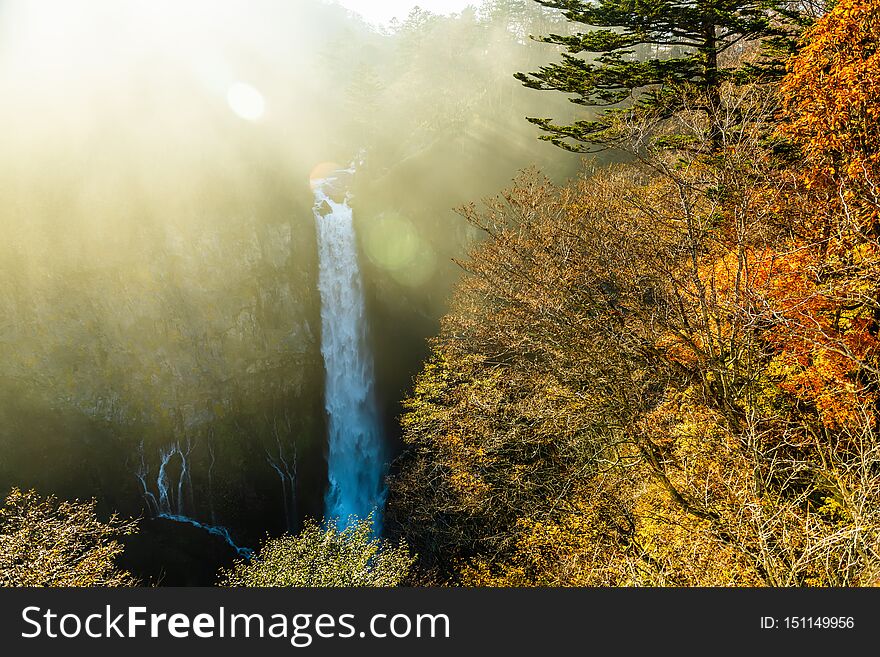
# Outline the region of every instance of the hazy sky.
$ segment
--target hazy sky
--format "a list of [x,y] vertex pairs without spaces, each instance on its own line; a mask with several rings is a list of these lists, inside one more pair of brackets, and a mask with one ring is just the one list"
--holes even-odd
[[352,10],[361,14],[370,22],[377,23],[386,23],[394,17],[403,18],[408,14],[413,7],[417,6],[436,13],[446,13],[457,12],[472,4],[477,4],[476,0],[336,0],[341,4]]

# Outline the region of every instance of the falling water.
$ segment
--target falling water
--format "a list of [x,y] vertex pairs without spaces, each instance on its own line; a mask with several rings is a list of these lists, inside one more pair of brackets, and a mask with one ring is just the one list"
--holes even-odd
[[266,457],[268,463],[278,476],[281,484],[281,493],[284,506],[285,520],[288,531],[294,531],[297,521],[296,476],[297,461],[295,449],[291,461],[285,454],[280,438],[276,435],[277,454],[270,453],[267,448]]
[[326,371],[325,405],[328,416],[328,476],[329,484],[325,499],[325,517],[345,524],[353,516],[363,518],[375,511],[375,532],[379,531],[379,515],[384,499],[383,475],[384,467],[383,441],[375,397],[373,363],[366,341],[366,324],[363,286],[358,263],[352,213],[347,197],[340,198],[342,180],[354,172],[347,169],[313,182],[319,253],[319,282],[322,323],[322,352]]
[[[193,448],[188,442],[185,450],[181,448],[180,443],[176,442],[160,450],[160,465],[155,482],[158,495],[152,492],[150,484],[150,471],[146,461],[143,442],[140,447],[140,464],[136,474],[150,513],[154,517],[191,525],[221,538],[241,557],[250,558],[254,552],[250,549],[236,544],[227,528],[221,526],[205,524],[185,514],[187,505],[192,506],[192,486],[189,465],[189,458]],[[172,481],[172,477],[167,470],[175,457],[180,461],[179,471],[176,487]]]

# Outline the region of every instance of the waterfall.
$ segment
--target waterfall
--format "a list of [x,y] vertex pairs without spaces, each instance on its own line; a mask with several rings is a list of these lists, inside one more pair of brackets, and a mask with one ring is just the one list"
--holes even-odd
[[[159,494],[158,501],[158,507],[161,514],[185,517],[185,499],[187,494],[191,495],[191,479],[189,473],[188,459],[192,451],[192,446],[188,442],[185,452],[181,447],[178,441],[168,447],[160,450],[160,464],[157,485]],[[167,468],[176,455],[180,460],[180,471],[178,477],[175,496],[175,487],[171,485]]]
[[315,199],[314,209],[319,253],[319,288],[321,300],[322,338],[321,349],[325,366],[325,404],[328,420],[328,488],[325,498],[325,515],[328,520],[344,524],[353,516],[362,518],[374,512],[375,530],[379,534],[381,508],[384,502],[384,451],[374,387],[373,361],[367,345],[365,308],[362,278],[359,270],[352,213],[347,196],[342,199],[342,182],[353,170],[338,171],[329,177],[312,181]]
[[136,475],[141,485],[142,493],[147,504],[148,510],[151,515],[156,516],[160,513],[159,503],[156,497],[151,491],[148,483],[149,471],[146,461],[143,441],[141,441],[139,450],[140,456],[140,462]]
[[277,456],[270,453],[267,448],[266,453],[267,462],[279,477],[281,485],[281,492],[284,505],[285,520],[288,531],[294,531],[297,523],[296,476],[296,453],[295,448],[291,462],[285,455],[280,439],[276,433]]
[[[182,523],[189,524],[221,538],[241,557],[250,558],[254,552],[250,549],[236,544],[227,528],[220,526],[205,524],[185,514],[186,505],[193,506],[193,499],[189,460],[192,450],[192,445],[188,441],[185,449],[181,448],[180,443],[176,442],[160,450],[160,463],[155,482],[158,496],[151,491],[149,481],[150,471],[146,460],[143,441],[140,446],[140,462],[136,475],[141,485],[143,495],[150,513],[154,517]],[[175,486],[168,468],[176,456],[180,459],[180,467]]]

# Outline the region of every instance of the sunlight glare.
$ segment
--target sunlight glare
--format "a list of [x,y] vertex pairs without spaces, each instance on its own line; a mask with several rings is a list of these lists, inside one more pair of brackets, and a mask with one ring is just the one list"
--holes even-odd
[[230,108],[233,112],[243,119],[250,121],[256,121],[262,118],[265,112],[266,105],[264,97],[259,91],[250,85],[243,82],[235,82],[227,89],[227,101]]

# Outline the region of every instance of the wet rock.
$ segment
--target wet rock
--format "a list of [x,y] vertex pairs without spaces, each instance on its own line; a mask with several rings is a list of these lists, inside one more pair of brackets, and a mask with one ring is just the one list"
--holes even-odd
[[124,538],[125,551],[120,559],[120,565],[128,569],[139,578],[144,585],[179,586],[211,586],[216,584],[218,569],[228,567],[239,555],[220,537],[191,525],[160,518],[141,520],[138,533]]
[[325,217],[332,212],[332,208],[328,202],[324,199],[318,207],[318,211],[321,216]]

